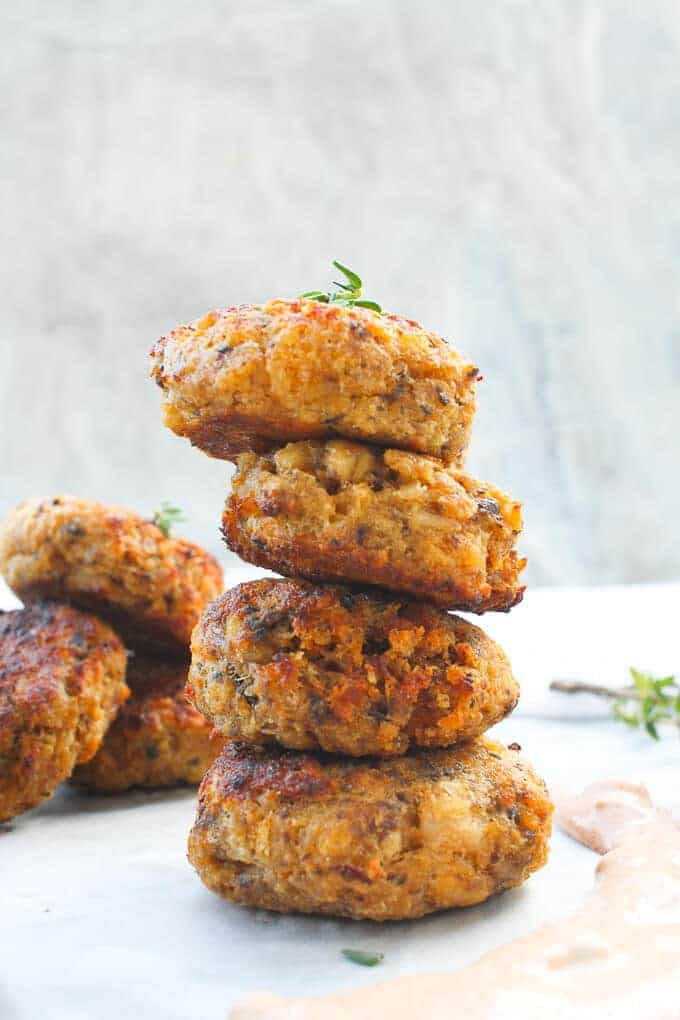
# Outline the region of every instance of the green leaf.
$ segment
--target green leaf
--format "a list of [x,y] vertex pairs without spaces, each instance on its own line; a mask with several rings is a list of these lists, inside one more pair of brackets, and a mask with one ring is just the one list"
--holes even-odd
[[649,684],[649,677],[635,669],[631,666],[630,673],[637,690],[642,697],[646,695]]
[[648,720],[645,724],[645,728],[648,734],[655,740],[660,740],[659,734],[654,722]]
[[629,697],[616,698],[612,704],[612,711],[616,718],[631,726],[643,725],[645,730],[652,739],[660,740],[658,723],[674,723],[680,726],[680,691],[675,677],[671,675],[657,678],[631,667],[630,673],[634,686]]
[[614,702],[612,706],[612,710],[615,717],[632,727],[638,727],[640,723],[640,719],[638,715],[633,712],[626,710],[625,703],[619,702]]
[[342,955],[351,962],[368,967],[373,967],[381,963],[384,959],[384,953],[374,953],[356,949],[346,948],[342,950]]
[[615,718],[633,728],[643,726],[648,735],[655,740],[660,740],[659,723],[672,724],[676,729],[680,729],[680,684],[674,675],[655,677],[630,666],[630,674],[634,686],[618,691],[589,683],[574,683],[566,685],[553,682],[550,687],[570,693],[586,692],[609,698],[612,713]]
[[642,709],[643,715],[646,719],[650,714],[652,714],[655,708],[655,703],[653,695],[646,695],[642,700]]
[[362,307],[381,314],[383,310],[378,303],[362,297],[362,280],[355,272],[337,261],[333,261],[333,266],[341,271],[347,282],[334,281],[333,286],[339,289],[326,292],[315,290],[306,292],[300,295],[301,299],[317,300],[324,303],[335,304],[341,307]]
[[675,685],[675,677],[671,675],[653,681],[653,685],[658,692],[663,692],[666,688]]
[[[362,287],[362,280],[358,275],[335,259],[332,264],[336,268],[346,277],[349,285],[349,289],[360,292]],[[340,284],[341,287],[346,285]]]
[[169,537],[172,527],[186,519],[181,509],[165,501],[163,501],[158,509],[153,514],[152,521],[159,529],[165,537]]

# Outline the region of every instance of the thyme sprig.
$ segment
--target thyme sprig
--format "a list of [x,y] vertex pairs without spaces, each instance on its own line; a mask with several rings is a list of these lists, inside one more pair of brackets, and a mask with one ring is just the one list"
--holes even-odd
[[674,675],[657,678],[631,667],[630,672],[633,683],[625,688],[616,689],[605,687],[600,685],[576,682],[554,681],[550,684],[550,689],[566,693],[587,693],[606,698],[611,701],[611,710],[614,717],[632,728],[643,728],[653,740],[660,740],[658,725],[666,722],[680,728],[680,685]]
[[183,511],[178,507],[166,501],[162,501],[160,506],[154,513],[152,517],[152,521],[159,529],[165,537],[169,537],[173,526],[186,520]]
[[324,292],[317,290],[308,291],[300,295],[300,298],[314,300],[324,303],[335,304],[346,307],[356,306],[370,309],[379,313],[383,311],[378,303],[361,297],[363,284],[361,278],[354,272],[334,259],[332,264],[345,278],[345,282],[333,281],[334,286],[339,290],[331,290]]

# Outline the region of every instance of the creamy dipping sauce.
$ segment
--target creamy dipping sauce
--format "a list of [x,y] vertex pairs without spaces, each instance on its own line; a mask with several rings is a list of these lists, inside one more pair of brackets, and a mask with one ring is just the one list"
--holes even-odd
[[591,784],[579,795],[562,800],[557,806],[555,817],[557,824],[572,837],[601,855],[607,853],[620,843],[623,836],[631,833],[634,826],[647,823],[660,813],[653,805],[646,787],[621,779],[610,779]]
[[557,820],[567,832],[606,855],[597,863],[595,888],[583,907],[564,919],[488,953],[475,964],[451,974],[415,975],[347,993],[314,998],[282,999],[265,993],[232,1010],[232,1020],[413,1020],[463,1020],[599,1020],[678,1020],[680,1016],[680,831],[669,815],[654,809],[646,789],[624,781],[612,780],[594,784],[578,797],[566,801],[558,809]]

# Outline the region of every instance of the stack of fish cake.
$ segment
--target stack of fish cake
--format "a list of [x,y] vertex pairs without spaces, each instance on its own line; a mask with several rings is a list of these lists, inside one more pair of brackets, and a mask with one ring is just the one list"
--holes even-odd
[[198,782],[223,745],[204,718],[187,702],[185,692],[191,632],[204,607],[222,590],[222,573],[216,560],[196,545],[167,536],[156,524],[127,510],[71,497],[32,499],[18,505],[0,524],[0,572],[26,608],[0,614],[0,820],[9,819],[49,798],[64,779],[101,792],[116,792],[135,786],[168,786]]
[[236,902],[272,909],[385,920],[415,917],[447,907],[473,904],[520,883],[546,860],[552,808],[544,785],[518,753],[482,737],[486,730],[513,710],[520,692],[504,653],[480,628],[448,611],[508,610],[522,598],[521,560],[513,547],[521,528],[520,504],[462,470],[475,408],[476,368],[435,335],[410,320],[365,309],[302,299],[228,308],[174,331],[154,346],[152,374],[162,390],[165,423],[212,456],[236,460],[237,468],[222,520],[226,544],[245,560],[285,575],[239,585],[210,604],[193,634],[188,692],[197,708],[230,741],[201,784],[197,818],[189,840],[189,858],[210,890]]

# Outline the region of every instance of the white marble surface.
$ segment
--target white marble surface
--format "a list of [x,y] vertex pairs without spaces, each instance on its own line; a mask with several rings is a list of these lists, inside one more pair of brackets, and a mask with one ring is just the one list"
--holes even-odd
[[[230,1005],[255,988],[269,988],[281,993],[320,992],[418,971],[455,970],[518,933],[569,911],[591,886],[595,858],[589,852],[556,832],[550,864],[520,889],[472,910],[449,912],[414,923],[378,925],[264,914],[221,903],[203,888],[185,861],[185,839],[194,812],[194,791],[91,798],[65,788],[52,802],[18,820],[0,835],[0,946],[0,1015],[3,1020],[171,1020],[223,1020]],[[551,677],[566,673],[604,682],[621,680],[629,663],[668,672],[680,666],[673,627],[680,598],[680,586],[534,592],[508,617],[486,616],[485,625],[502,636],[524,686],[519,711],[495,730],[500,740],[517,740],[553,789],[578,789],[592,778],[619,775],[646,781],[661,804],[678,805],[677,784],[680,744],[673,733],[657,744],[591,710],[588,700],[580,707],[557,700],[547,705],[542,693]],[[339,951],[346,946],[385,952],[380,970],[364,970],[345,961]]]
[[147,379],[146,352],[160,333],[215,306],[297,292],[326,283],[326,267],[335,256],[358,268],[383,305],[417,318],[459,343],[485,374],[470,466],[525,500],[530,581],[555,584],[671,579],[680,577],[678,437],[680,430],[680,173],[680,15],[676,0],[493,0],[484,4],[465,0],[213,0],[192,4],[177,0],[26,0],[1,5],[2,62],[3,314],[0,383],[0,512],[17,497],[63,491],[129,504],[145,512],[166,497],[188,507],[191,533],[214,548],[227,471],[161,429],[156,390]]

